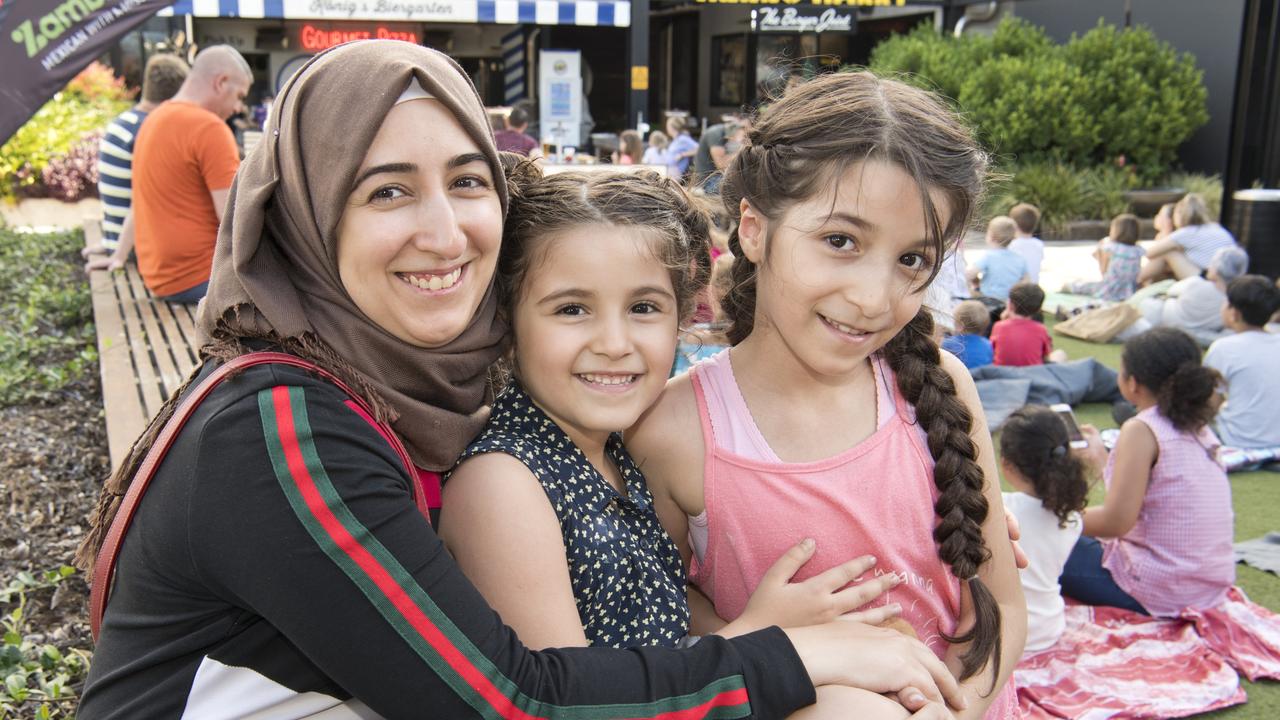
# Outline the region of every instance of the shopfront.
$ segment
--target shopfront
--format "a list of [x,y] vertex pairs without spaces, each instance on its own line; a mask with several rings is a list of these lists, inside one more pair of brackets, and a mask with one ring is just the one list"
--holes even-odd
[[[437,48],[457,60],[468,71],[487,105],[504,105],[531,96],[536,85],[532,59],[549,39],[541,26],[571,26],[624,36],[630,23],[630,3],[626,0],[180,0],[159,14],[154,22],[167,21],[199,48],[222,43],[235,47],[248,60],[255,77],[248,101],[252,104],[275,92],[313,54],[335,45],[357,39],[384,38],[402,40]],[[617,74],[627,72],[627,58],[619,56]]]
[[719,115],[755,107],[771,92],[782,89],[790,76],[804,78],[852,64],[866,64],[875,45],[893,33],[908,32],[921,22],[940,27],[942,2],[899,0],[777,0],[774,4],[757,0],[660,0],[654,4],[651,50],[656,80],[650,101],[650,113],[655,117],[675,108],[716,123]]

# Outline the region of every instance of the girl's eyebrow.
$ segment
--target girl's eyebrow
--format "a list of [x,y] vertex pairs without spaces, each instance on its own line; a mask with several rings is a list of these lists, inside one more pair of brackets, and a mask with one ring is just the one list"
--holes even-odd
[[537,303],[542,304],[559,301],[565,299],[577,299],[594,297],[595,293],[582,288],[570,287],[553,292],[539,299]]
[[402,163],[390,163],[374,166],[367,169],[358,176],[352,187],[358,187],[371,176],[382,173],[397,174],[414,173],[417,169],[417,165],[410,163]]
[[[570,299],[590,299],[596,297],[596,292],[583,288],[571,287],[555,291],[537,300],[537,304],[545,304]],[[674,298],[674,293],[660,286],[644,286],[636,289],[631,293],[632,297],[639,297],[655,295]]]
[[858,227],[865,230],[874,230],[878,227],[873,223],[859,216],[849,213],[841,211],[835,211],[830,215],[830,219],[838,220]]
[[650,295],[656,295],[674,298],[674,294],[669,290],[660,286],[644,286],[634,290],[633,296],[638,297]]

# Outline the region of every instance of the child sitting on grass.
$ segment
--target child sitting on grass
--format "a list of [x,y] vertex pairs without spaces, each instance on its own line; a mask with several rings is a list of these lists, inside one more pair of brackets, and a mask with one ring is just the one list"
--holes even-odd
[[969,281],[982,296],[1003,300],[1008,298],[1010,289],[1016,284],[1029,278],[1026,259],[1008,248],[1016,236],[1017,226],[1012,218],[1005,216],[997,216],[989,222],[986,239],[991,249],[970,267],[965,271]]
[[1023,366],[1040,365],[1047,361],[1065,361],[1065,353],[1054,351],[1051,337],[1040,319],[1040,314],[1045,295],[1039,286],[1028,283],[1018,283],[1009,292],[1007,305],[1000,321],[994,324],[990,337],[995,365],[1008,366]]
[[1217,433],[1224,445],[1241,448],[1263,448],[1280,446],[1280,385],[1274,376],[1280,368],[1280,336],[1266,332],[1264,327],[1280,306],[1280,292],[1269,278],[1259,275],[1243,275],[1227,285],[1227,299],[1222,312],[1224,326],[1235,333],[1212,342],[1204,361],[1205,365],[1218,371],[1225,378],[1227,400],[1219,411],[1216,421]]
[[1067,425],[1055,412],[1044,406],[1028,405],[1014,412],[1003,425],[1000,438],[1001,468],[1005,480],[1016,491],[1003,493],[1005,507],[1017,517],[1022,531],[1022,543],[1031,563],[1020,574],[1028,610],[1028,632],[1024,653],[1040,651],[1053,645],[1065,629],[1065,607],[1058,578],[1082,531],[1081,511],[1085,508],[1089,488],[1083,460],[1070,448]]
[[1133,295],[1137,288],[1137,279],[1145,252],[1137,243],[1140,230],[1138,219],[1133,214],[1125,213],[1116,216],[1111,222],[1109,235],[1099,243],[1093,254],[1097,261],[1102,275],[1102,281],[1071,283],[1066,290],[1072,293],[1090,295],[1108,301],[1121,302]]
[[942,341],[942,348],[950,352],[962,361],[968,369],[992,364],[993,360],[992,344],[985,335],[990,324],[990,314],[986,306],[976,300],[966,300],[957,305],[953,314],[956,333]]
[[1085,604],[1117,607],[1148,615],[1178,617],[1185,608],[1208,609],[1220,604],[1235,581],[1231,488],[1225,472],[1214,458],[1219,443],[1208,425],[1215,412],[1215,390],[1221,378],[1215,370],[1202,366],[1200,348],[1187,333],[1173,328],[1154,328],[1125,342],[1117,384],[1123,396],[1137,407],[1138,413],[1124,423],[1105,469],[1106,496],[1102,505],[1085,509],[1083,534],[1070,555],[1060,580],[1064,594]]

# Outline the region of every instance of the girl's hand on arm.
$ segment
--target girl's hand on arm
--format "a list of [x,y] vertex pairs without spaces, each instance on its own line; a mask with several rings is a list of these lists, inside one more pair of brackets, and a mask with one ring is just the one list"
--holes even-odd
[[1157,460],[1158,448],[1155,437],[1148,426],[1140,420],[1133,418],[1124,423],[1115,447],[1112,474],[1103,505],[1087,508],[1084,514],[1083,534],[1094,537],[1119,537],[1129,532],[1137,521],[1150,477],[1151,468]]
[[838,621],[824,625],[785,630],[815,685],[843,685],[883,694],[895,694],[910,711],[919,710],[929,703],[943,703],[958,710],[969,705],[953,675],[934,653],[917,640],[893,630],[872,627],[862,623]]
[[559,521],[539,482],[519,460],[499,452],[470,457],[458,467],[444,487],[439,533],[460,567],[489,603],[530,649],[588,646],[574,598]]
[[792,582],[792,577],[813,557],[817,544],[809,538],[788,549],[765,573],[741,616],[716,633],[728,638],[775,625],[786,628],[823,624],[841,618],[875,625],[900,614],[901,606],[895,603],[856,612],[901,582],[899,576],[891,573],[853,584],[865,573],[874,567],[876,560],[873,556],[863,556],[837,566],[802,582]]
[[[984,474],[983,492],[988,504],[988,514],[982,526],[984,542],[991,554],[990,559],[979,567],[979,579],[990,591],[999,605],[1001,616],[1001,665],[994,669],[995,689],[991,693],[993,670],[989,667],[961,683],[961,689],[970,699],[969,706],[956,715],[962,718],[980,718],[1008,681],[1014,667],[1022,654],[1025,642],[1027,617],[1025,600],[1015,562],[997,474],[992,442],[983,410],[972,377],[960,361],[951,356],[944,355],[942,364],[955,384],[958,399],[966,406],[972,417],[971,437],[977,450],[977,461]],[[972,603],[966,584],[962,582],[962,613],[960,629],[964,629],[972,624]],[[969,648],[968,644],[951,644],[946,655],[948,665],[957,671],[960,666],[959,657]]]

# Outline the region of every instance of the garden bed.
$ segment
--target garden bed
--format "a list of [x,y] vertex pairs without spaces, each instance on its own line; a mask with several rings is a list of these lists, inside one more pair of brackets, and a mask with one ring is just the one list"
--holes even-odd
[[86,671],[91,643],[87,617],[87,588],[82,575],[69,567],[88,526],[87,521],[109,467],[89,294],[78,251],[84,242],[81,233],[21,234],[0,228],[0,498],[7,520],[0,527],[0,604],[4,637],[0,649],[0,717],[71,717]]

